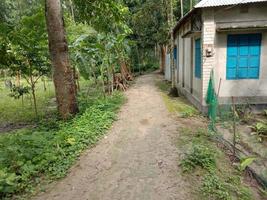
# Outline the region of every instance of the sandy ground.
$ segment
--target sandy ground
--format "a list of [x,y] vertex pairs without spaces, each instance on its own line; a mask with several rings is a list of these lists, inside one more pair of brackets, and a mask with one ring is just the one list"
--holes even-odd
[[188,184],[182,179],[178,165],[179,153],[174,141],[177,136],[177,130],[179,125],[171,116],[168,112],[161,97],[159,92],[154,84],[154,80],[159,77],[155,74],[151,74],[137,78],[135,83],[126,93],[128,100],[119,113],[119,119],[115,123],[107,135],[93,148],[86,151],[74,167],[70,171],[69,175],[60,181],[49,186],[48,190],[34,198],[38,200],[188,200],[192,199],[188,188]]

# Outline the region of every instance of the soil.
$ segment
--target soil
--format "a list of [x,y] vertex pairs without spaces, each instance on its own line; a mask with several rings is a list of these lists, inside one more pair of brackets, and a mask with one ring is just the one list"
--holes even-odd
[[167,110],[161,96],[154,83],[158,75],[154,74],[149,74],[137,78],[135,83],[126,93],[128,101],[122,108],[120,112],[117,120],[107,135],[93,148],[89,149],[82,155],[77,163],[70,171],[67,177],[59,181],[48,186],[47,190],[34,198],[38,200],[125,200],[188,200],[193,199],[190,189],[190,184],[182,176],[178,164],[180,152],[177,148],[175,142],[178,138],[179,122],[176,121]]
[[0,134],[6,134],[11,132],[14,131],[25,128],[34,128],[34,125],[33,124],[21,123],[9,123],[7,124],[0,124]]

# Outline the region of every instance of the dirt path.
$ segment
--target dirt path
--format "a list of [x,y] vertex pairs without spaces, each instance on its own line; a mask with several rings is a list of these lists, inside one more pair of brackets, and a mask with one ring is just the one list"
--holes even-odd
[[154,83],[154,79],[158,77],[156,74],[141,76],[136,80],[136,84],[129,89],[126,93],[128,101],[122,108],[119,114],[119,120],[115,122],[112,128],[107,135],[95,148],[87,150],[81,157],[76,166],[71,169],[70,173],[66,178],[51,186],[48,192],[39,195],[36,199],[43,200],[147,200],[191,200],[190,193],[188,190],[188,186],[179,174],[178,161],[179,154],[174,142],[177,134],[177,125],[166,109],[163,101]]

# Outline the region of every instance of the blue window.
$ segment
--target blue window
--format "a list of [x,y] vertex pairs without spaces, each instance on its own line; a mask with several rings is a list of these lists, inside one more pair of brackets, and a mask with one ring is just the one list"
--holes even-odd
[[195,77],[197,78],[201,78],[201,57],[202,59],[201,52],[201,41],[202,40],[199,39],[195,40]]
[[227,67],[226,78],[230,80],[239,79],[258,79],[259,77],[260,64],[261,48],[261,41],[262,37],[261,34],[244,34],[240,35],[228,35],[227,54]]

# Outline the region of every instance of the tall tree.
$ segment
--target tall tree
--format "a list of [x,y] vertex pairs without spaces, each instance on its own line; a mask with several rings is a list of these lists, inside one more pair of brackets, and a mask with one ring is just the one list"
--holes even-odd
[[45,0],[46,18],[48,34],[49,48],[53,69],[53,77],[55,88],[59,114],[64,119],[66,119],[78,112],[78,106],[76,98],[75,89],[75,82],[70,64],[70,61],[68,53],[68,47],[65,30],[62,12],[61,4],[60,0]]

